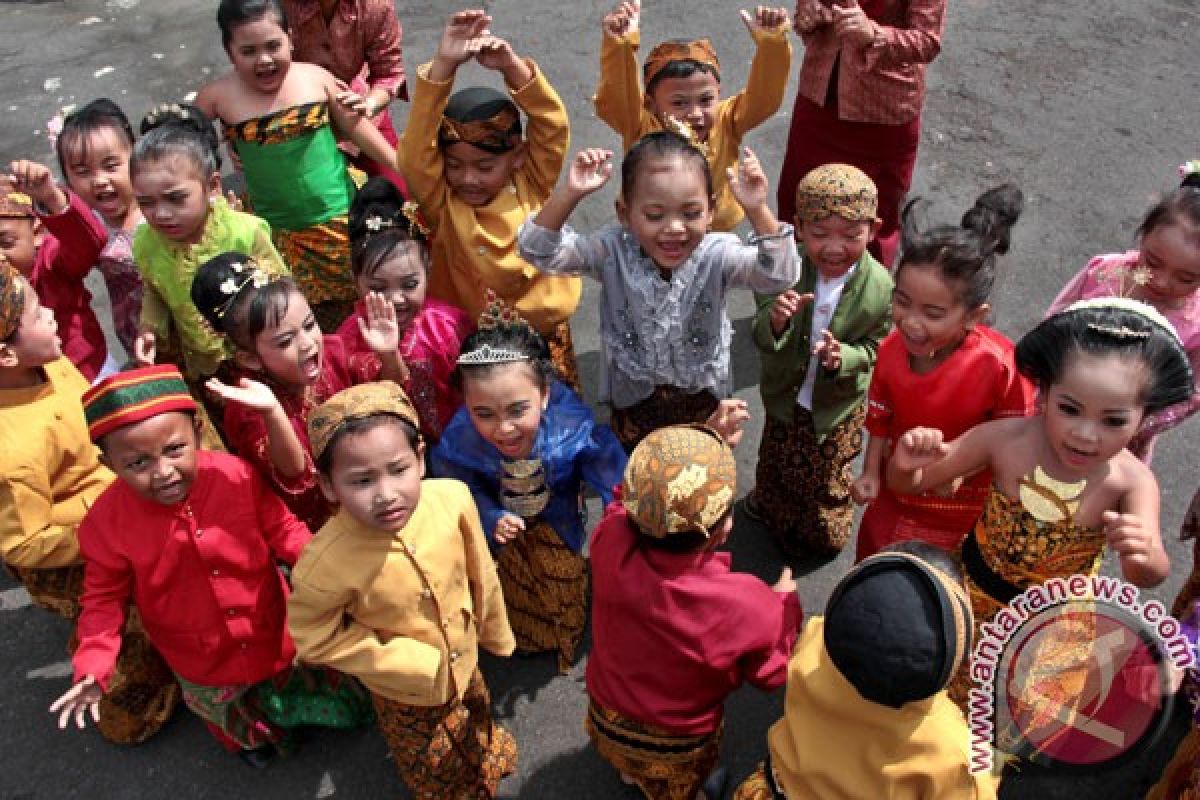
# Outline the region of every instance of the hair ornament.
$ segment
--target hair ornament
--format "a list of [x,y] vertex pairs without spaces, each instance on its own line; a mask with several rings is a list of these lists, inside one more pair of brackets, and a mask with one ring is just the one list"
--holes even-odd
[[665,129],[679,136],[687,141],[693,148],[697,150],[707,159],[709,156],[709,148],[707,143],[700,140],[696,132],[691,126],[675,117],[670,115],[666,115],[664,123]]
[[1181,180],[1185,180],[1190,177],[1195,178],[1200,178],[1200,159],[1195,159],[1187,161],[1180,165],[1178,169]]
[[1110,288],[1118,298],[1131,298],[1134,291],[1139,287],[1147,285],[1151,281],[1152,275],[1150,269],[1139,261],[1135,263],[1122,262],[1102,267],[1096,272],[1096,278]]
[[401,209],[401,213],[408,222],[410,227],[411,232],[419,233],[423,237],[428,238],[431,234],[431,230],[426,222],[420,212],[419,205],[415,202],[410,200],[403,203]]
[[58,139],[64,127],[66,118],[75,110],[76,106],[72,104],[63,107],[54,114],[46,123],[46,135],[52,149],[56,149]]
[[169,118],[181,120],[188,120],[191,116],[190,110],[177,103],[164,103],[155,107],[143,118],[143,126],[153,127],[158,125]]
[[[1157,309],[1146,303],[1126,297],[1102,297],[1075,302],[1059,313],[1065,314],[1087,309],[1106,309],[1127,311],[1143,317],[1166,332],[1182,350],[1182,341],[1174,327]],[[1089,323],[1088,328],[1115,338],[1132,339],[1142,339],[1149,338],[1149,332],[1135,330],[1122,326],[1113,326],[1095,323]]]
[[371,233],[377,233],[384,229],[389,229],[395,227],[396,222],[392,219],[387,219],[378,215],[373,215],[365,220],[365,225]]
[[[486,290],[486,305],[478,320],[477,326],[478,330],[486,330],[523,327],[532,330],[532,326],[507,304],[490,288]],[[530,357],[525,352],[501,347],[493,347],[489,344],[484,344],[468,352],[461,354],[456,364],[472,366],[529,361]]]
[[214,312],[218,318],[223,318],[243,290],[252,285],[256,289],[261,288],[270,282],[269,276],[262,270],[254,259],[249,258],[244,262],[235,262],[230,265],[230,269],[240,278],[229,278],[222,282],[219,287],[220,292],[229,298]]

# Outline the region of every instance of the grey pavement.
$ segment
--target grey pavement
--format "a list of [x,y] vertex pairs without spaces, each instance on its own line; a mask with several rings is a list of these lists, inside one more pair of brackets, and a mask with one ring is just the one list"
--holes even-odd
[[[1015,337],[1039,317],[1059,287],[1093,254],[1128,248],[1139,217],[1157,195],[1174,186],[1174,168],[1196,152],[1196,38],[1200,15],[1196,0],[951,1],[943,53],[933,66],[914,191],[931,199],[935,217],[955,221],[979,191],[1009,179],[1018,182],[1028,199],[993,299],[996,326]],[[20,592],[0,593],[0,798],[346,798],[406,796],[377,732],[314,733],[296,757],[257,772],[218,749],[195,718],[182,711],[155,740],[136,748],[115,748],[92,732],[59,732],[45,709],[67,686],[64,664],[68,625],[35,608],[20,607]],[[43,127],[56,108],[108,94],[136,120],[156,102],[178,100],[227,68],[214,21],[215,2],[113,0],[0,0],[0,158],[51,158]],[[548,659],[484,660],[500,719],[515,732],[521,748],[520,771],[501,786],[504,798],[634,798],[587,744],[583,730],[583,663],[561,678]],[[487,4],[496,32],[539,61],[570,109],[574,144],[619,147],[619,140],[593,116],[589,100],[596,83],[600,20],[608,3],[498,0]],[[1050,773],[1030,768],[1007,778],[1001,795],[1011,798],[1135,798],[1148,786],[1186,724],[1181,714],[1157,750],[1118,769]],[[643,24],[647,45],[670,36],[710,36],[722,58],[725,91],[741,87],[753,49],[732,4],[646,0]],[[1198,427],[1189,423],[1160,442],[1154,466],[1162,485],[1164,534],[1173,563],[1171,578],[1149,595],[1170,601],[1191,568],[1191,549],[1178,541],[1179,520],[1198,483],[1193,455]],[[729,701],[724,760],[739,781],[765,753],[764,733],[781,712],[782,691],[769,696],[745,689]],[[757,414],[738,452],[742,491],[751,487],[761,421],[757,359],[749,338],[750,298],[739,292],[728,304],[735,323],[734,372],[738,392]],[[462,5],[399,2],[408,69],[431,58],[444,17]],[[773,581],[782,563],[762,530],[740,516],[731,543],[735,566]],[[589,285],[573,323],[588,396],[594,398],[599,368],[595,285]],[[831,587],[850,564],[849,552],[830,563],[796,565],[806,611],[819,614]],[[748,137],[773,176],[782,161],[796,70],[781,112]],[[572,223],[588,230],[611,221],[611,187],[586,202]],[[479,69],[466,68],[460,85],[493,78]],[[402,105],[394,112],[401,125],[408,110]],[[0,576],[0,591],[15,586]]]

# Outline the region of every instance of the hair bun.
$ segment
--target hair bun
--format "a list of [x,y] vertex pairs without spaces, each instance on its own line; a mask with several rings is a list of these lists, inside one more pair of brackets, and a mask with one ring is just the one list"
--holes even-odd
[[972,207],[965,212],[960,223],[963,228],[974,232],[979,236],[984,247],[995,253],[1006,254],[1010,246],[1011,230],[1018,220],[1023,210],[1024,198],[1023,193],[1015,184],[1007,183],[992,188],[982,193],[975,201]]
[[395,185],[385,178],[373,175],[357,192],[350,206],[348,217],[349,232],[351,239],[359,239],[370,232],[366,224],[367,220],[374,217],[389,219],[396,219],[402,216],[405,200]]

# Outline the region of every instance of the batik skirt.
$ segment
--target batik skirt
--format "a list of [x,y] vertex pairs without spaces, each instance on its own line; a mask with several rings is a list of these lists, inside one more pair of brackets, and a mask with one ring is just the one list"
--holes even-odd
[[651,396],[627,408],[613,410],[611,426],[626,452],[631,452],[642,439],[654,430],[673,425],[699,423],[705,423],[720,403],[714,394],[706,390],[692,393],[676,387],[663,385],[656,387]]

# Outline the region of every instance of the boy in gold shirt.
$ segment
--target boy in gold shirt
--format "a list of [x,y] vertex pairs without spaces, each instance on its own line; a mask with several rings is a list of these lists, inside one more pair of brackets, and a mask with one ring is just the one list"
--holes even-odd
[[636,53],[640,43],[640,1],[623,2],[603,20],[600,84],[593,99],[597,115],[622,137],[625,151],[645,134],[670,127],[678,132],[691,131],[697,144],[706,155],[713,176],[715,211],[711,227],[715,231],[731,231],[744,216],[728,187],[727,170],[737,167],[743,137],[778,111],[786,89],[791,64],[790,21],[786,8],[759,7],[753,14],[742,10],[741,16],[757,47],[744,90],[729,98],[720,100],[720,64],[709,40],[668,40],[653,48],[643,67],[644,92],[638,74]]
[[[509,43],[487,31],[492,18],[482,11],[460,11],[449,18],[434,60],[417,69],[408,124],[398,148],[399,166],[434,231],[429,294],[464,309],[470,318],[477,318],[486,309],[486,289],[491,289],[539,332],[549,345],[555,366],[572,387],[579,385],[568,320],[580,301],[580,278],[542,275],[517,253],[516,236],[521,223],[540,208],[557,181],[569,144],[569,124],[563,103],[533,60],[518,56]],[[474,87],[449,95],[459,66],[473,58],[483,67],[502,73],[512,98],[489,88]],[[528,120],[523,139],[520,112],[524,111]]]
[[381,728],[403,779],[418,800],[494,796],[500,779],[516,769],[516,740],[492,721],[490,696],[477,666],[479,647],[506,657],[516,648],[496,572],[471,494],[464,484],[451,480],[423,480],[424,454],[417,414],[401,388],[390,381],[360,385],[340,392],[316,410],[307,423],[322,492],[341,509],[313,539],[292,570],[293,593],[288,604],[289,627],[301,662],[328,665],[357,678],[371,691]]

